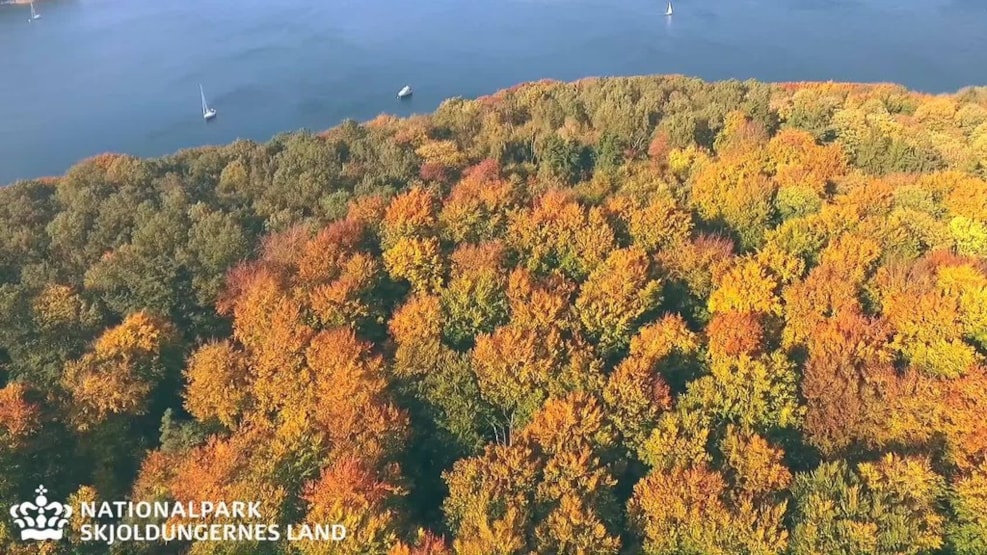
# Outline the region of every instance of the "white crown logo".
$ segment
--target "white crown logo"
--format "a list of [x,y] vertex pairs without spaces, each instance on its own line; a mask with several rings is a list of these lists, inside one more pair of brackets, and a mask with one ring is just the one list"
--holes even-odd
[[40,486],[34,491],[38,494],[33,503],[25,502],[11,507],[9,512],[14,519],[15,525],[21,529],[21,540],[61,540],[63,536],[63,530],[72,514],[71,506],[56,502],[49,502],[45,495],[48,491],[44,486]]

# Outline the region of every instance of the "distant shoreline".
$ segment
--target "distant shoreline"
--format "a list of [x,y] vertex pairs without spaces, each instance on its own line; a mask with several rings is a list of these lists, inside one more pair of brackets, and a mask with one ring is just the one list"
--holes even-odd
[[[506,3],[489,0],[456,4],[460,10],[439,9],[452,3],[413,4],[402,10],[385,10],[381,2],[352,3],[344,14],[327,2],[243,2],[219,24],[204,22],[202,2],[133,2],[33,0],[40,19],[29,22],[30,4],[0,6],[0,74],[18,83],[0,87],[0,184],[24,176],[59,174],[84,157],[110,150],[148,156],[163,155],[199,144],[224,143],[242,137],[265,142],[284,131],[305,128],[320,130],[349,118],[368,121],[382,111],[404,114],[431,112],[447,97],[484,95],[540,76],[568,80],[590,75],[633,75],[676,72],[711,79],[894,81],[923,92],[951,93],[968,84],[985,82],[982,53],[976,54],[987,20],[984,9],[930,9],[928,3],[851,2],[833,10],[817,9],[828,2],[674,2],[674,21],[665,20],[666,1],[620,3],[586,2],[561,14],[553,3],[532,1]],[[202,120],[199,83],[220,115],[210,126]],[[410,102],[398,103],[395,92],[407,83],[416,89]],[[483,26],[463,26],[459,18],[483,18]],[[553,117],[584,119],[580,113],[560,114],[551,107]],[[942,146],[960,139],[937,137]]]
[[0,5],[9,5],[30,4],[32,0],[0,0]]

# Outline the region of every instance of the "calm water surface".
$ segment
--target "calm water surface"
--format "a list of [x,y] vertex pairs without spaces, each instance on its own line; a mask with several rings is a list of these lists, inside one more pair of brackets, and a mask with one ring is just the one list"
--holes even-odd
[[[229,142],[239,137],[264,140],[283,130],[328,128],[346,118],[368,119],[381,112],[403,115],[432,111],[444,97],[483,95],[528,79],[553,78],[568,80],[593,75],[680,73],[712,79],[891,81],[929,92],[953,91],[966,85],[987,83],[987,1],[976,0],[677,0],[673,18],[663,17],[665,0],[280,0],[39,0],[40,21],[27,23],[27,6],[0,6],[0,182],[60,173],[80,158],[107,151],[159,156],[185,147]],[[198,83],[220,115],[208,125],[200,117]],[[401,103],[394,95],[406,83],[416,88],[413,98]]]

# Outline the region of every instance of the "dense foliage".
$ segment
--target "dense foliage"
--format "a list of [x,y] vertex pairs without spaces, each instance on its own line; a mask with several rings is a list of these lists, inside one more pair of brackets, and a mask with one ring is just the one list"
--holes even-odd
[[[118,553],[589,554],[987,554],[987,90],[932,97],[885,85],[710,83],[675,76],[532,83],[476,100],[449,100],[430,116],[344,124],[323,134],[290,133],[263,145],[243,141],[150,161],[109,154],[79,163],[63,177],[12,184],[0,192],[0,502],[24,501],[43,482],[56,498],[80,500],[257,500],[277,523],[344,522],[351,534],[342,544],[117,545]],[[9,521],[0,518],[0,551],[20,555],[38,548],[14,541]],[[104,547],[66,543],[46,553],[104,553]]]

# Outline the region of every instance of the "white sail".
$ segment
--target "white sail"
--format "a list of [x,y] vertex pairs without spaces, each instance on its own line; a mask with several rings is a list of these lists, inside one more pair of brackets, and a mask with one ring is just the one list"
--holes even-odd
[[37,19],[41,16],[37,13],[33,2],[31,2],[30,4],[31,14],[31,18],[29,19],[33,20]]
[[666,16],[670,16],[673,14],[673,10],[672,3],[670,2],[668,2],[667,9],[665,13]]
[[204,119],[209,120],[215,117],[217,113],[215,109],[208,106],[204,93],[202,85],[200,83],[200,91],[201,101],[202,115]]

